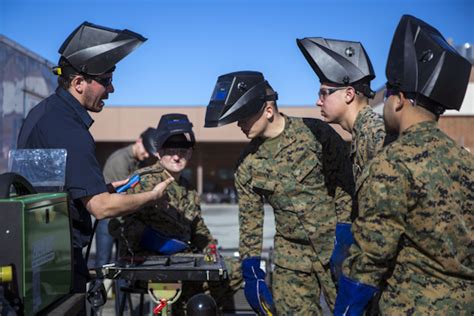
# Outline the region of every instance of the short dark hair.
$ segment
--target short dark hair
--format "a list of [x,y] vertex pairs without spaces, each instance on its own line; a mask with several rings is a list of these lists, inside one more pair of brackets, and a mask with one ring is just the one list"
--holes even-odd
[[64,88],[62,89],[68,90],[71,85],[71,82],[74,77],[74,75],[66,75],[68,76],[63,75],[59,75],[57,80],[58,86]]
[[[61,87],[66,90],[71,86],[72,78],[73,80],[74,76],[78,74],[70,71],[63,71],[62,69],[62,73],[58,76],[57,82],[59,87]],[[65,58],[61,57],[58,63],[58,68],[63,69],[68,68],[72,68]]]
[[[62,87],[63,89],[67,90],[70,88],[71,84],[72,81],[74,77],[82,74],[72,74],[68,75],[62,75],[58,76],[58,81],[57,79],[58,86]],[[82,75],[85,81],[89,83],[94,79]]]
[[[272,87],[267,81],[266,83],[265,90],[265,94],[268,96],[274,95],[276,93],[274,89]],[[275,110],[278,110],[277,101],[275,100],[271,100],[273,101],[265,101],[268,102],[273,102],[273,107],[274,105]]]
[[[59,87],[61,87],[66,90],[70,89],[71,83],[72,81],[75,76],[79,75],[83,76],[85,80],[89,83],[93,80],[92,77],[84,74],[80,73],[73,68],[67,60],[63,57],[61,57],[58,63],[58,67],[62,69],[62,73],[58,76],[57,82]],[[116,68],[114,67],[110,70],[112,71]]]

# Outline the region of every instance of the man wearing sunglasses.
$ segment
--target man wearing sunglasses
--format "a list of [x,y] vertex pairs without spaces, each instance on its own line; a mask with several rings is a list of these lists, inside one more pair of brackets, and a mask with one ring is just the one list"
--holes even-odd
[[386,67],[387,87],[384,109],[384,120],[387,131],[399,133],[398,138],[373,159],[363,173],[358,193],[359,215],[352,225],[355,243],[351,250],[351,256],[345,260],[336,303],[335,315],[362,315],[366,305],[376,292],[381,292],[379,308],[382,315],[465,315],[472,314],[474,303],[473,289],[474,269],[472,261],[473,248],[474,206],[473,190],[474,178],[474,157],[441,131],[437,123],[440,115],[447,109],[460,109],[469,81],[471,64],[454,49],[435,28],[412,16],[405,15],[401,19],[393,38]]
[[30,111],[21,129],[18,140],[18,148],[63,148],[67,150],[66,178],[65,189],[69,195],[69,209],[72,220],[72,233],[74,253],[74,271],[73,290],[77,293],[84,293],[89,276],[87,265],[81,251],[90,241],[92,230],[90,214],[100,219],[123,215],[136,211],[146,204],[157,201],[161,198],[166,187],[172,180],[161,183],[148,192],[132,195],[114,194],[114,188],[126,182],[126,180],[107,185],[102,174],[100,166],[95,155],[95,143],[89,129],[93,121],[88,111],[100,113],[109,94],[114,92],[112,81],[113,72],[117,63],[145,41],[144,37],[128,30],[116,30],[84,22],[67,38],[58,51],[61,55],[58,66],[53,70],[58,77],[58,87],[55,93],[38,104]]
[[[384,146],[385,130],[382,117],[374,112],[369,104],[369,99],[373,98],[375,94],[370,87],[370,83],[375,77],[371,62],[362,44],[358,42],[320,38],[320,37],[297,39],[297,44],[305,57],[319,78],[321,84],[316,105],[321,106],[321,114],[327,122],[339,124],[345,130],[352,134],[351,157],[354,179],[357,185],[363,169],[368,163]],[[335,246],[331,261],[331,267],[336,279],[340,277],[343,260],[347,257],[349,249],[353,241],[351,230],[351,221],[337,223]]]
[[[158,160],[154,165],[137,170],[134,174],[141,176],[139,183],[127,192],[135,194],[149,191],[155,186],[171,176],[176,180],[167,189],[164,200],[160,203],[146,206],[139,212],[125,216],[121,220],[111,219],[109,226],[109,230],[112,235],[119,240],[119,255],[123,257],[158,255],[171,255],[179,253],[202,253],[211,245],[216,245],[217,241],[212,236],[201,215],[199,196],[197,191],[193,190],[182,174],[192,156],[195,143],[195,138],[192,128],[192,124],[184,114],[167,114],[162,116],[158,125],[154,143],[157,151],[156,156]],[[183,285],[181,297],[178,302],[173,304],[173,314],[180,315],[184,312],[184,303],[195,294],[203,291],[202,284],[188,282]]]

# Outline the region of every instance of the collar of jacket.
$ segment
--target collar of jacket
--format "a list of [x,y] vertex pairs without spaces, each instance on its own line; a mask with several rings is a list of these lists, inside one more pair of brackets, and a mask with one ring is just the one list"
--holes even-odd
[[94,121],[87,111],[80,103],[75,97],[66,90],[60,87],[58,87],[56,91],[56,93],[67,105],[71,107],[88,129],[90,128]]
[[358,131],[362,129],[363,126],[368,120],[372,111],[372,107],[370,105],[366,105],[358,114],[354,123],[353,129],[352,132],[353,138],[357,133]]
[[400,137],[404,137],[406,135],[427,131],[431,130],[438,129],[438,122],[434,121],[425,121],[414,124],[403,131],[400,135]]
[[292,118],[287,116],[282,113],[279,113],[284,117],[285,121],[285,125],[284,129],[280,135],[279,134],[280,140],[277,148],[274,152],[270,152],[265,146],[261,146],[266,142],[264,141],[262,142],[256,156],[258,158],[273,158],[277,157],[280,152],[284,149],[289,146],[296,141],[296,134],[295,130],[297,122]]

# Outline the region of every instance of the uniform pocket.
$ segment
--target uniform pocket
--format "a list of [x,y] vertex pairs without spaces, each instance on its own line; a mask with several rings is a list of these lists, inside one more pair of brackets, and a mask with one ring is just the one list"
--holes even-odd
[[297,181],[301,183],[306,182],[306,180],[312,181],[314,179],[307,179],[310,174],[314,171],[316,167],[321,166],[318,158],[317,157],[316,152],[310,149],[305,150],[300,152],[296,157],[291,157],[294,159],[294,163],[293,167],[292,174]]
[[251,185],[253,189],[257,194],[265,196],[267,198],[275,192],[275,189],[277,185],[277,181],[269,179],[270,172],[256,172],[251,180]]

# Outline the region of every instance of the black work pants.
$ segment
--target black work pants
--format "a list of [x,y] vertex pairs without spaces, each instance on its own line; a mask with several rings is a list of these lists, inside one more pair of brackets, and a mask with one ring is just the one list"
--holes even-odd
[[[74,262],[73,288],[73,293],[86,293],[87,283],[89,282],[90,278],[86,262],[82,254],[82,248],[74,248],[74,252],[73,256]],[[87,315],[86,310],[86,303],[84,298],[83,306],[77,315],[79,316],[83,316]]]

